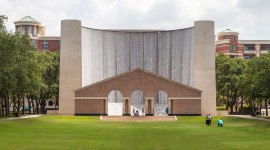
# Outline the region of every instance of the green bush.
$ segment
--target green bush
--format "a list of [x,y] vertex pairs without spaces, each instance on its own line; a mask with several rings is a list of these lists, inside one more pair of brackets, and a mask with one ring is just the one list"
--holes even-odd
[[216,110],[227,110],[226,106],[218,106],[217,105]]
[[238,111],[243,113],[244,114],[250,114],[252,112],[252,108],[248,106],[243,106],[243,107],[242,111],[240,107]]

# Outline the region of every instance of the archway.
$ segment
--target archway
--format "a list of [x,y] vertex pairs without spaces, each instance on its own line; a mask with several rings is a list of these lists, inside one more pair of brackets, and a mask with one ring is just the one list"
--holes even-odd
[[168,106],[168,96],[166,92],[162,90],[161,90],[157,91],[157,92],[154,97],[154,116],[164,116],[168,115],[166,113],[166,109]]
[[[136,111],[138,110],[139,111],[139,115],[145,115],[145,97],[143,92],[139,90],[136,90],[132,92],[131,97],[131,115],[134,116],[134,115],[133,111],[135,110]],[[144,109],[144,113],[142,112]]]
[[111,91],[108,95],[108,116],[122,116],[123,112],[123,105],[122,101],[123,97],[121,92],[117,90],[115,90]]

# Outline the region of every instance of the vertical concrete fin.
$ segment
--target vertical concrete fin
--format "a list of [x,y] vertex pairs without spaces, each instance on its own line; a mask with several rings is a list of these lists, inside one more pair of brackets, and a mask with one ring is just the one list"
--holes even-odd
[[82,64],[81,33],[81,21],[77,20],[62,20],[61,23],[61,36],[60,59],[60,72],[59,95],[59,114],[74,115],[75,113],[75,95],[74,90],[75,90],[82,87]]
[[203,91],[202,94],[201,107],[202,115],[205,115],[209,113],[213,115],[216,115],[216,87],[215,82],[216,84],[215,73],[215,44],[214,25],[214,21],[195,21],[194,30],[194,87],[199,89]]

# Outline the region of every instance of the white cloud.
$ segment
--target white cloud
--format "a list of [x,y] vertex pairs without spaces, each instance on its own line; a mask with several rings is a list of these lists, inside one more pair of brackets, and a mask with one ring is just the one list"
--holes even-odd
[[219,32],[229,28],[240,33],[240,39],[270,39],[269,34],[270,30],[268,26],[269,22],[267,18],[270,13],[270,9],[268,9],[270,2],[263,0],[194,0],[56,0],[52,1],[42,0],[0,0],[0,14],[8,16],[9,20],[7,26],[9,30],[14,29],[14,21],[18,20],[27,15],[31,16],[45,25],[47,29],[47,35],[60,35],[60,28],[61,20],[66,19],[76,19],[81,20],[84,26],[95,28],[117,28],[136,29],[140,28],[155,29],[172,29],[183,28],[193,26],[194,20],[211,20],[215,21],[216,32]]

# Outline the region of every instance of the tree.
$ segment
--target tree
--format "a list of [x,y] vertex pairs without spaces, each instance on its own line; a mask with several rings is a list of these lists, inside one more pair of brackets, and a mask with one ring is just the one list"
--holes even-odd
[[0,16],[0,67],[0,93],[1,111],[1,115],[9,115],[9,104],[10,106],[9,98],[12,90],[15,88],[16,84],[16,79],[13,73],[15,69],[14,65],[17,63],[16,60],[16,53],[17,55],[16,49],[16,45],[17,39],[14,35],[14,34],[7,32],[5,27],[4,22],[8,20],[6,16]]
[[48,100],[54,100],[55,104],[56,107],[58,103],[59,87],[59,64],[60,60],[59,53],[57,52],[48,52],[44,51],[42,52],[38,52],[37,51],[36,56],[38,60],[38,64],[41,69],[40,71],[41,75],[42,85],[43,85],[39,90],[38,94],[40,95],[36,96],[36,106],[40,106],[40,113],[46,113],[45,110],[46,112],[45,108]]
[[[4,23],[8,18],[4,16],[0,16],[0,84],[0,115],[9,115],[10,107],[13,107],[13,114],[16,112],[20,112],[24,114],[26,103],[25,105],[25,100],[27,97],[28,106],[32,106],[35,113],[46,113],[45,111],[46,103],[48,99],[54,99],[57,104],[58,100],[59,66],[59,53],[54,53],[38,51],[34,50],[30,42],[29,36],[16,33],[7,32]],[[31,113],[31,110],[28,112]]]
[[[264,105],[266,108],[267,109],[268,102],[270,97],[270,75],[269,77],[270,71],[270,53],[266,53],[268,54],[263,54],[263,55],[254,59],[249,65],[250,70],[249,71],[251,77],[252,75],[254,82],[254,88],[256,92],[256,94],[253,94],[254,98],[260,99],[259,103],[260,107],[260,111],[261,109],[263,104],[262,103],[264,100]],[[266,114],[268,117],[268,110],[266,110]]]
[[[233,59],[229,58],[224,55],[220,55],[216,57],[216,75],[217,79],[216,83],[217,91],[217,97],[225,104],[228,109],[229,107],[232,113],[233,111],[233,107],[238,105],[238,101],[240,97],[240,89],[241,85],[240,82],[243,77],[243,74],[246,68],[246,63],[244,59]],[[237,110],[238,106],[237,108],[236,106],[236,112]]]

